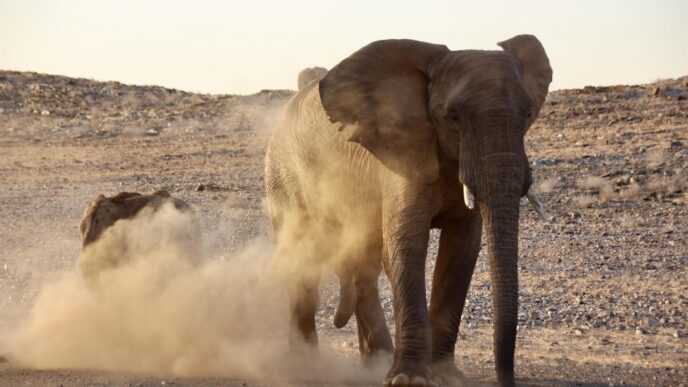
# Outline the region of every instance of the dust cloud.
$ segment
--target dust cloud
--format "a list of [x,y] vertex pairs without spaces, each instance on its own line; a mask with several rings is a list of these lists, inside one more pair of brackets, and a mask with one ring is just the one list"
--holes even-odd
[[62,274],[42,287],[29,313],[9,336],[8,344],[10,360],[20,366],[43,369],[60,368],[92,369],[186,376],[219,376],[278,381],[377,382],[382,378],[384,367],[364,368],[354,359],[335,352],[322,342],[317,352],[304,344],[290,339],[286,285],[288,278],[280,271],[279,257],[273,258],[269,240],[263,239],[253,240],[230,256],[216,248],[216,241],[209,241],[208,235],[220,234],[217,230],[194,242],[179,236],[190,235],[196,226],[191,215],[177,211],[170,204],[152,214],[142,211],[136,218],[118,221],[82,254],[81,259],[93,262],[110,260],[109,265],[86,279],[77,267]]

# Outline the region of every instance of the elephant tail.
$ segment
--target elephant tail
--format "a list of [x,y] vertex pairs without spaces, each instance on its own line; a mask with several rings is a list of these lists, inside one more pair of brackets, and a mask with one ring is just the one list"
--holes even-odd
[[334,324],[336,328],[341,328],[346,325],[355,311],[356,301],[356,289],[353,275],[340,275],[340,294],[339,303],[334,316]]

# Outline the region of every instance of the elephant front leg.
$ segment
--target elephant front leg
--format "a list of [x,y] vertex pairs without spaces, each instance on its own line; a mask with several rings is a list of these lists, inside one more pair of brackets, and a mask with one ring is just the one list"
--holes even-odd
[[426,197],[416,196],[397,198],[386,202],[384,208],[383,233],[387,258],[386,268],[393,290],[393,299],[396,328],[394,362],[384,383],[389,386],[425,386],[431,384],[430,360],[431,356],[431,339],[425,288],[425,261],[428,243],[430,222],[433,211],[433,204],[424,201],[433,199],[427,192]]
[[430,309],[429,313],[432,329],[432,369],[434,379],[442,385],[457,385],[461,383],[463,376],[456,366],[454,353],[466,297],[475,265],[480,249],[482,225],[480,216],[476,214],[463,219],[448,221],[442,225],[438,255],[434,273]]

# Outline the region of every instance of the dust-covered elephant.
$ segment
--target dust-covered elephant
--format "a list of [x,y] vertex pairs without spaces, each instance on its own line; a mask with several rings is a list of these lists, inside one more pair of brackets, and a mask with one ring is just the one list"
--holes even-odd
[[[498,44],[503,50],[449,50],[446,46],[410,40],[380,40],[367,45],[339,63],[318,82],[309,83],[289,101],[282,125],[274,131],[266,154],[266,192],[276,240],[276,257],[293,261],[290,295],[293,324],[307,341],[316,343],[315,318],[321,263],[331,263],[352,291],[342,291],[356,317],[361,352],[365,360],[379,351],[394,351],[394,361],[384,383],[390,385],[415,386],[445,383],[460,376],[453,359],[465,299],[485,230],[492,283],[495,364],[500,386],[514,386],[514,357],[518,312],[518,229],[520,197],[530,195],[531,175],[523,138],[538,114],[545,99],[553,72],[542,44],[533,35],[519,35]],[[379,301],[377,281],[382,266],[392,285],[396,332],[394,350]],[[442,230],[429,307],[426,300],[424,271],[430,228]],[[348,318],[346,305],[340,305],[339,326]]]

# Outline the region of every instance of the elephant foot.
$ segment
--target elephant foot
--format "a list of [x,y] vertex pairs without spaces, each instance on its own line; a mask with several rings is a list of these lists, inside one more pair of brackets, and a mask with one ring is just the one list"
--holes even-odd
[[444,387],[462,387],[466,385],[465,377],[456,365],[453,359],[445,359],[447,360],[438,361],[433,363],[432,368],[433,381],[439,386]]
[[515,379],[513,373],[509,375],[504,377],[499,377],[499,374],[498,377],[498,383],[500,387],[515,387],[516,385]]
[[411,361],[406,364],[399,364],[402,362],[395,362],[395,363],[391,370],[389,371],[384,383],[385,387],[438,387],[436,383],[431,378],[431,373],[429,368],[411,364]]
[[388,377],[385,381],[385,386],[394,387],[439,387],[433,380],[427,377],[421,376],[416,376],[410,377],[404,373],[400,373],[392,378]]

